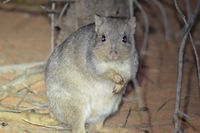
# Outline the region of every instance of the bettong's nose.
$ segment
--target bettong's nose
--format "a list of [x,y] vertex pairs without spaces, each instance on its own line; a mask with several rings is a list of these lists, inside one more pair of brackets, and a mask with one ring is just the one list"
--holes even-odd
[[111,50],[109,54],[109,59],[112,60],[117,60],[119,56],[117,51],[115,50]]

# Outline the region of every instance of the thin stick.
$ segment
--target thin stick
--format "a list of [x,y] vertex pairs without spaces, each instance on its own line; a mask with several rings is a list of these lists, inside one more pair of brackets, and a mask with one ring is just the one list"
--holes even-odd
[[179,57],[178,72],[177,84],[176,89],[176,102],[175,106],[174,121],[174,127],[175,125],[174,133],[179,133],[180,131],[180,125],[178,117],[178,113],[180,108],[181,90],[182,84],[183,68],[183,62],[184,52],[186,44],[186,41],[188,37],[188,33],[186,34],[185,35],[182,41],[181,46],[179,50]]
[[48,109],[48,104],[42,104],[44,105],[30,107],[23,109],[19,110],[22,112],[30,112],[32,110],[44,110]]
[[66,3],[62,9],[59,15],[58,20],[60,24],[61,19],[69,6],[69,3],[67,1]]
[[[9,96],[13,95],[14,94],[24,88],[26,86],[22,86],[20,84],[24,85],[25,81],[26,82],[31,85],[43,79],[44,66],[35,66],[37,67],[33,67],[29,69],[28,69],[21,74],[16,77],[15,78],[11,80],[7,83],[1,86],[0,87],[1,91],[2,90],[0,94],[1,94],[1,96],[0,100],[2,100]],[[32,78],[35,76],[37,78]],[[16,85],[20,85],[20,86],[16,86]]]
[[[200,0],[198,0],[197,6],[194,12],[194,15],[188,20],[189,22],[186,21],[184,17],[183,19],[186,26],[186,33],[190,28],[191,30],[191,28],[193,25],[195,21],[195,19],[197,16],[199,12],[200,6]],[[200,86],[200,66],[199,57],[197,52],[196,47],[193,40],[191,33],[189,33],[189,37],[193,48],[196,62],[198,76],[199,88]]]
[[5,0],[1,3],[6,4],[12,0]]
[[21,84],[24,86],[24,90],[25,89],[29,92],[35,95],[37,95],[37,92],[33,90],[32,90],[31,86],[32,86],[38,83],[40,81],[37,81],[33,83],[28,85],[24,83]]
[[[157,0],[152,0],[154,4],[155,3],[157,5],[161,12],[163,19],[164,27],[165,35],[165,39],[168,40],[169,38],[169,32],[168,21],[166,13],[161,3]],[[151,1],[147,0],[145,0],[149,2]]]
[[64,128],[59,126],[55,126],[45,125],[38,123],[30,121],[26,119],[21,119],[24,121],[30,124],[42,127],[54,129],[59,130],[64,130],[68,132],[71,132],[71,129],[67,128]]
[[27,69],[32,67],[39,66],[45,66],[46,62],[42,61],[43,62],[36,62],[21,64],[15,64],[3,66],[0,66],[0,74],[3,73],[11,71],[18,71],[19,69],[19,71]]
[[187,11],[187,16],[189,20],[189,15],[190,17],[192,13],[189,0],[185,0],[186,9]]
[[129,105],[129,109],[127,114],[126,117],[125,121],[123,125],[123,128],[125,128],[127,124],[129,116],[130,116],[131,112],[131,107]]
[[56,2],[63,2],[74,3],[76,1],[74,0],[51,0],[49,1]]
[[179,111],[178,114],[178,116],[188,120],[190,117],[186,114],[182,112]]
[[[179,57],[178,70],[178,74],[176,86],[176,101],[175,106],[174,119],[173,117],[174,123],[174,133],[178,133],[181,132],[180,126],[180,122],[178,117],[178,113],[180,108],[181,90],[182,84],[183,68],[183,62],[184,54],[184,50],[186,45],[186,41],[188,37],[188,31],[184,36],[183,41],[182,39],[181,45],[179,51]],[[175,6],[177,10],[180,15],[180,16],[184,18],[185,17],[182,13],[180,9],[176,0],[174,0],[175,4]]]
[[147,50],[147,43],[148,39],[149,27],[149,21],[146,13],[141,5],[138,1],[139,0],[134,0],[134,2],[141,12],[142,14],[143,20],[144,18],[145,27],[144,38],[142,44],[142,46],[141,55],[145,55]]
[[12,109],[16,107],[15,106],[13,103],[13,105],[9,105],[8,107],[8,103],[5,103],[1,104],[3,103],[0,104],[1,108],[4,107],[2,108],[4,109],[0,109],[0,112],[5,112],[18,113],[27,112],[31,112],[31,110],[47,110],[48,108],[48,104],[45,104],[37,106],[33,105],[32,107],[26,107],[23,109]]
[[[176,100],[174,116],[174,127],[175,125],[174,133],[180,133],[181,131],[180,126],[180,122],[178,116],[180,113],[180,106],[181,92],[182,82],[183,70],[183,66],[184,52],[186,45],[186,41],[188,38],[189,35],[191,40],[192,40],[192,38],[190,33],[191,27],[192,29],[193,23],[190,27],[187,23],[185,17],[181,11],[178,5],[177,0],[174,0],[175,6],[179,14],[183,20],[186,26],[188,26],[189,28],[187,32],[185,34],[181,43],[181,45],[179,51],[179,57],[178,70],[178,74],[176,90]],[[200,5],[199,3],[198,6]],[[193,18],[194,19],[197,17]]]
[[163,101],[165,102],[161,104],[158,108],[157,110],[156,108],[156,113],[157,113],[171,100],[169,99],[165,101]]
[[20,104],[21,106],[22,102],[24,102],[26,97],[28,94],[29,93],[37,94],[35,93],[37,92],[32,91],[30,87],[31,86],[29,86],[24,83],[23,82],[23,86],[24,86],[26,90],[25,94],[21,97],[20,101],[16,104],[16,108],[18,111]]
[[[56,20],[55,22],[56,16],[55,17],[56,13],[54,12],[53,12],[50,14],[51,18],[51,51],[53,52],[54,49],[56,45],[55,35],[56,33],[55,32]],[[49,0],[51,1],[51,10],[54,11],[55,11],[56,3],[57,2],[53,0]]]
[[27,89],[26,92],[20,100],[16,105],[16,108],[18,111],[19,107],[25,99],[25,98],[29,92]]
[[44,70],[44,66],[40,66],[38,67],[34,67],[32,68],[27,70],[20,75],[18,76],[17,77],[6,84],[0,87],[7,89],[6,88],[10,86],[14,86],[18,84],[22,83],[30,77],[30,76],[42,73]]
[[198,54],[196,48],[196,47],[192,38],[191,34],[189,32],[189,37],[193,48],[196,61],[197,70],[198,80],[199,88],[200,86],[200,64]]

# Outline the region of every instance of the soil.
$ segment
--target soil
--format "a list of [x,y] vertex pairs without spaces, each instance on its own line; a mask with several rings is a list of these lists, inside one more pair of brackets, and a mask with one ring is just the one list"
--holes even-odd
[[[156,9],[151,9],[150,21],[151,31],[148,43],[148,50],[146,54],[140,58],[141,60],[140,69],[138,73],[139,82],[144,91],[144,96],[146,104],[150,111],[146,112],[139,112],[137,106],[134,92],[130,89],[124,97],[120,110],[106,121],[105,125],[109,127],[144,128],[144,129],[149,128],[151,132],[158,133],[169,133],[173,132],[173,119],[175,103],[176,93],[177,67],[178,61],[178,50],[180,43],[180,39],[172,38],[166,41],[162,28],[162,20],[160,16],[151,15],[156,12]],[[51,52],[50,47],[50,23],[48,17],[43,15],[17,12],[0,11],[0,61],[0,66],[8,65],[46,61]],[[182,120],[182,128],[184,129],[184,133],[200,133],[200,90],[198,86],[197,74],[194,57],[190,43],[186,50],[186,54],[184,60],[184,75],[182,84],[181,105],[183,112],[189,116],[188,120]],[[23,97],[22,96],[9,95],[9,96],[0,101],[0,105],[10,108],[18,104],[21,99],[24,98],[26,102],[22,101],[21,108],[43,105],[47,104],[47,100],[45,96],[45,86],[43,81],[38,81],[37,83],[31,86],[33,92],[29,93]],[[62,132],[62,131],[25,122],[0,117],[0,132],[4,133],[15,132]],[[170,10],[170,7],[166,6],[167,13],[169,20],[169,27],[170,32],[177,32],[180,26],[176,18],[173,10]],[[136,36],[136,41],[138,49],[141,50],[141,43],[143,39],[143,27],[142,18],[136,13],[138,16],[138,26]],[[0,75],[0,83],[1,87],[17,76],[11,72],[7,72]],[[199,42],[199,29],[196,25],[195,41]],[[49,114],[49,110],[46,109],[41,112],[45,114],[43,115]]]

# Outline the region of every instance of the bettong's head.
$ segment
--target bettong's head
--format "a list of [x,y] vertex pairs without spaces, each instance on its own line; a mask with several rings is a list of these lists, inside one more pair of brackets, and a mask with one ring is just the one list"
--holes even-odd
[[[95,46],[93,51],[97,59],[105,61],[107,62],[110,61],[118,61],[125,60],[131,56],[131,50],[132,48],[130,40],[131,35],[130,32],[131,28],[131,24],[130,20],[126,18],[116,17],[101,17],[96,15],[95,18],[95,30],[97,35],[96,40],[96,46]],[[133,30],[135,30],[136,25],[135,20],[132,24],[134,28]]]

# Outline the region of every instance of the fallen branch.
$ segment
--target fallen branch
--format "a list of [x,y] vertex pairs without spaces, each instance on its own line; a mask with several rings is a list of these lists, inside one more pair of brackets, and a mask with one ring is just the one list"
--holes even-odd
[[19,64],[8,65],[4,66],[0,66],[0,74],[12,71],[19,71],[34,67],[41,67],[45,66],[46,62],[42,61],[44,62],[35,62],[31,63]]
[[187,17],[191,16],[192,13],[189,0],[185,0],[186,9],[187,13]]
[[141,5],[138,1],[139,0],[134,0],[134,2],[141,12],[142,14],[142,16],[144,20],[145,27],[144,38],[142,44],[141,54],[142,56],[146,54],[147,48],[148,39],[149,29],[149,21],[147,15],[145,11]]
[[125,121],[122,127],[125,128],[127,124],[129,116],[130,116],[131,112],[131,107],[129,105],[129,109],[125,119]]
[[1,67],[0,70],[3,70],[1,71],[5,72],[9,70],[22,70],[22,68],[26,69],[23,73],[17,76],[13,79],[11,80],[7,83],[1,86],[0,87],[0,100],[2,100],[6,98],[8,96],[10,96],[16,93],[26,87],[23,85],[32,85],[38,82],[38,81],[42,81],[44,78],[44,72],[45,64],[43,61],[42,63],[26,64],[20,64],[12,66]]
[[59,130],[63,130],[67,131],[71,133],[71,129],[62,127],[60,126],[56,126],[44,125],[40,123],[35,123],[37,122],[30,121],[26,119],[23,119],[23,121],[28,122],[26,123],[31,124],[37,126],[48,128]]
[[38,123],[38,125],[47,125],[45,126],[52,125],[58,125],[58,122],[54,119],[50,118],[49,115],[39,114],[28,112],[0,112],[0,119],[7,120],[17,121],[20,122],[24,122],[24,120],[31,121],[34,123]]
[[28,95],[29,91],[27,89],[25,93],[23,96],[20,100],[16,105],[16,109],[19,109],[19,107],[23,102],[24,101],[26,96]]
[[50,0],[51,4],[51,11],[52,11],[50,15],[51,19],[51,51],[53,51],[56,45],[56,37],[55,39],[56,35],[55,31],[56,23],[56,19],[55,21],[56,17],[56,12],[55,11],[56,5],[56,1],[52,0]]
[[[184,53],[186,45],[186,40],[188,39],[188,35],[193,43],[192,38],[192,37],[190,33],[191,28],[193,27],[194,23],[190,23],[192,25],[188,25],[187,21],[186,20],[184,15],[180,9],[178,4],[177,1],[178,0],[174,0],[175,5],[176,9],[183,20],[185,24],[188,28],[188,29],[184,36],[182,40],[181,45],[179,49],[179,55],[178,70],[178,74],[176,90],[176,100],[174,116],[174,127],[175,125],[174,133],[180,133],[182,132],[180,128],[180,124],[179,117],[181,110],[180,112],[180,107],[181,101],[180,103],[181,95],[182,82],[183,72],[183,67]],[[199,9],[200,3],[200,1],[198,1],[197,9]],[[193,17],[193,19],[197,19],[196,18],[198,12],[197,10],[195,17]],[[197,64],[197,67],[199,67],[199,64]],[[194,50],[196,49],[193,46]],[[192,21],[194,22],[194,20]],[[198,59],[197,57],[196,59]]]
[[1,3],[6,4],[12,0],[5,0]]
[[59,15],[58,20],[58,25],[60,25],[62,17],[63,17],[68,8],[70,4],[67,2],[66,2]]
[[155,0],[151,0],[152,2],[149,1],[149,0],[145,0],[150,3],[154,2],[153,3],[157,5],[161,12],[162,18],[163,16],[163,20],[165,35],[165,39],[168,40],[169,38],[169,29],[167,16],[165,11],[161,3],[159,2],[161,1]]

